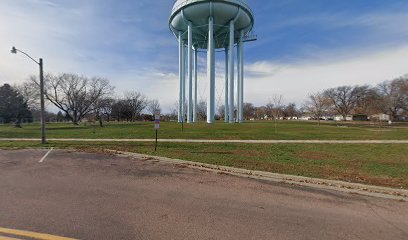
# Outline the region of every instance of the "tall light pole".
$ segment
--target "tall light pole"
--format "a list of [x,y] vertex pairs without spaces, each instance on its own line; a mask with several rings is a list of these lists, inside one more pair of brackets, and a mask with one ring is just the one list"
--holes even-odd
[[45,112],[44,93],[44,86],[43,67],[43,59],[41,58],[37,61],[29,55],[26,53],[18,49],[13,46],[11,50],[11,53],[16,54],[19,52],[25,55],[37,64],[39,65],[40,77],[40,94],[41,114],[41,142],[42,144],[46,144],[46,139],[45,120]]

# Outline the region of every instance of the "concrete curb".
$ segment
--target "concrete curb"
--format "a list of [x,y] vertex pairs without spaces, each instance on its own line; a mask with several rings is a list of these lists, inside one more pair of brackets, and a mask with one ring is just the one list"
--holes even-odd
[[[158,142],[189,143],[233,143],[256,144],[408,144],[408,140],[222,140],[200,139],[159,139]],[[70,138],[49,138],[48,141],[73,142],[154,142],[156,139],[92,139]],[[42,139],[34,138],[0,138],[0,141],[39,141]]]
[[133,158],[158,161],[165,163],[180,165],[186,166],[192,168],[231,175],[275,182],[308,187],[327,190],[333,190],[348,193],[352,193],[367,196],[404,201],[408,201],[408,190],[391,188],[376,186],[354,183],[332,180],[305,177],[289,175],[260,171],[256,171],[216,165],[188,161],[163,157],[153,156],[143,154],[126,152],[113,150],[105,150],[106,152],[117,155]]

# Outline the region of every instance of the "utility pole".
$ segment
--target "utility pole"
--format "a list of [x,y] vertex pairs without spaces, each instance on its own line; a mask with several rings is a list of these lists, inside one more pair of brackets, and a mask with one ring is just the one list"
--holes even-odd
[[44,91],[44,83],[43,64],[43,59],[41,58],[39,59],[40,77],[40,96],[41,114],[41,142],[42,144],[46,144],[46,133],[45,120],[46,122],[45,115],[45,110]]
[[46,122],[45,115],[45,110],[44,91],[44,83],[43,64],[43,60],[41,57],[38,62],[36,60],[26,53],[18,49],[13,46],[11,50],[11,53],[16,54],[19,52],[25,55],[29,58],[34,62],[39,65],[40,76],[40,95],[41,115],[41,142],[42,144],[46,144],[46,129],[45,120]]

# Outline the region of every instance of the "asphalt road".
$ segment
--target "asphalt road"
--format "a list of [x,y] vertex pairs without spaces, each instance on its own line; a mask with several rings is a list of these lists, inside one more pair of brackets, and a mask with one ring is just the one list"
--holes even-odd
[[81,239],[326,239],[408,239],[408,203],[349,194],[254,180],[192,169],[155,161],[131,159],[101,154],[79,153],[54,149],[40,164],[39,162],[48,150],[0,150],[0,236],[18,237],[14,235],[2,233],[2,228],[23,230]]

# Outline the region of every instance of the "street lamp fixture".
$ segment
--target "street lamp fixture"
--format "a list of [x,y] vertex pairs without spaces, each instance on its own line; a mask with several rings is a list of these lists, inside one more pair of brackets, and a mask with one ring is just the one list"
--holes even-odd
[[17,54],[17,52],[19,52],[25,55],[37,64],[39,65],[40,77],[40,90],[41,118],[41,142],[42,144],[46,144],[46,140],[45,123],[45,112],[44,93],[44,86],[43,67],[43,60],[41,57],[38,62],[37,60],[36,60],[26,53],[20,50],[13,46],[11,50],[12,55],[13,54]]

